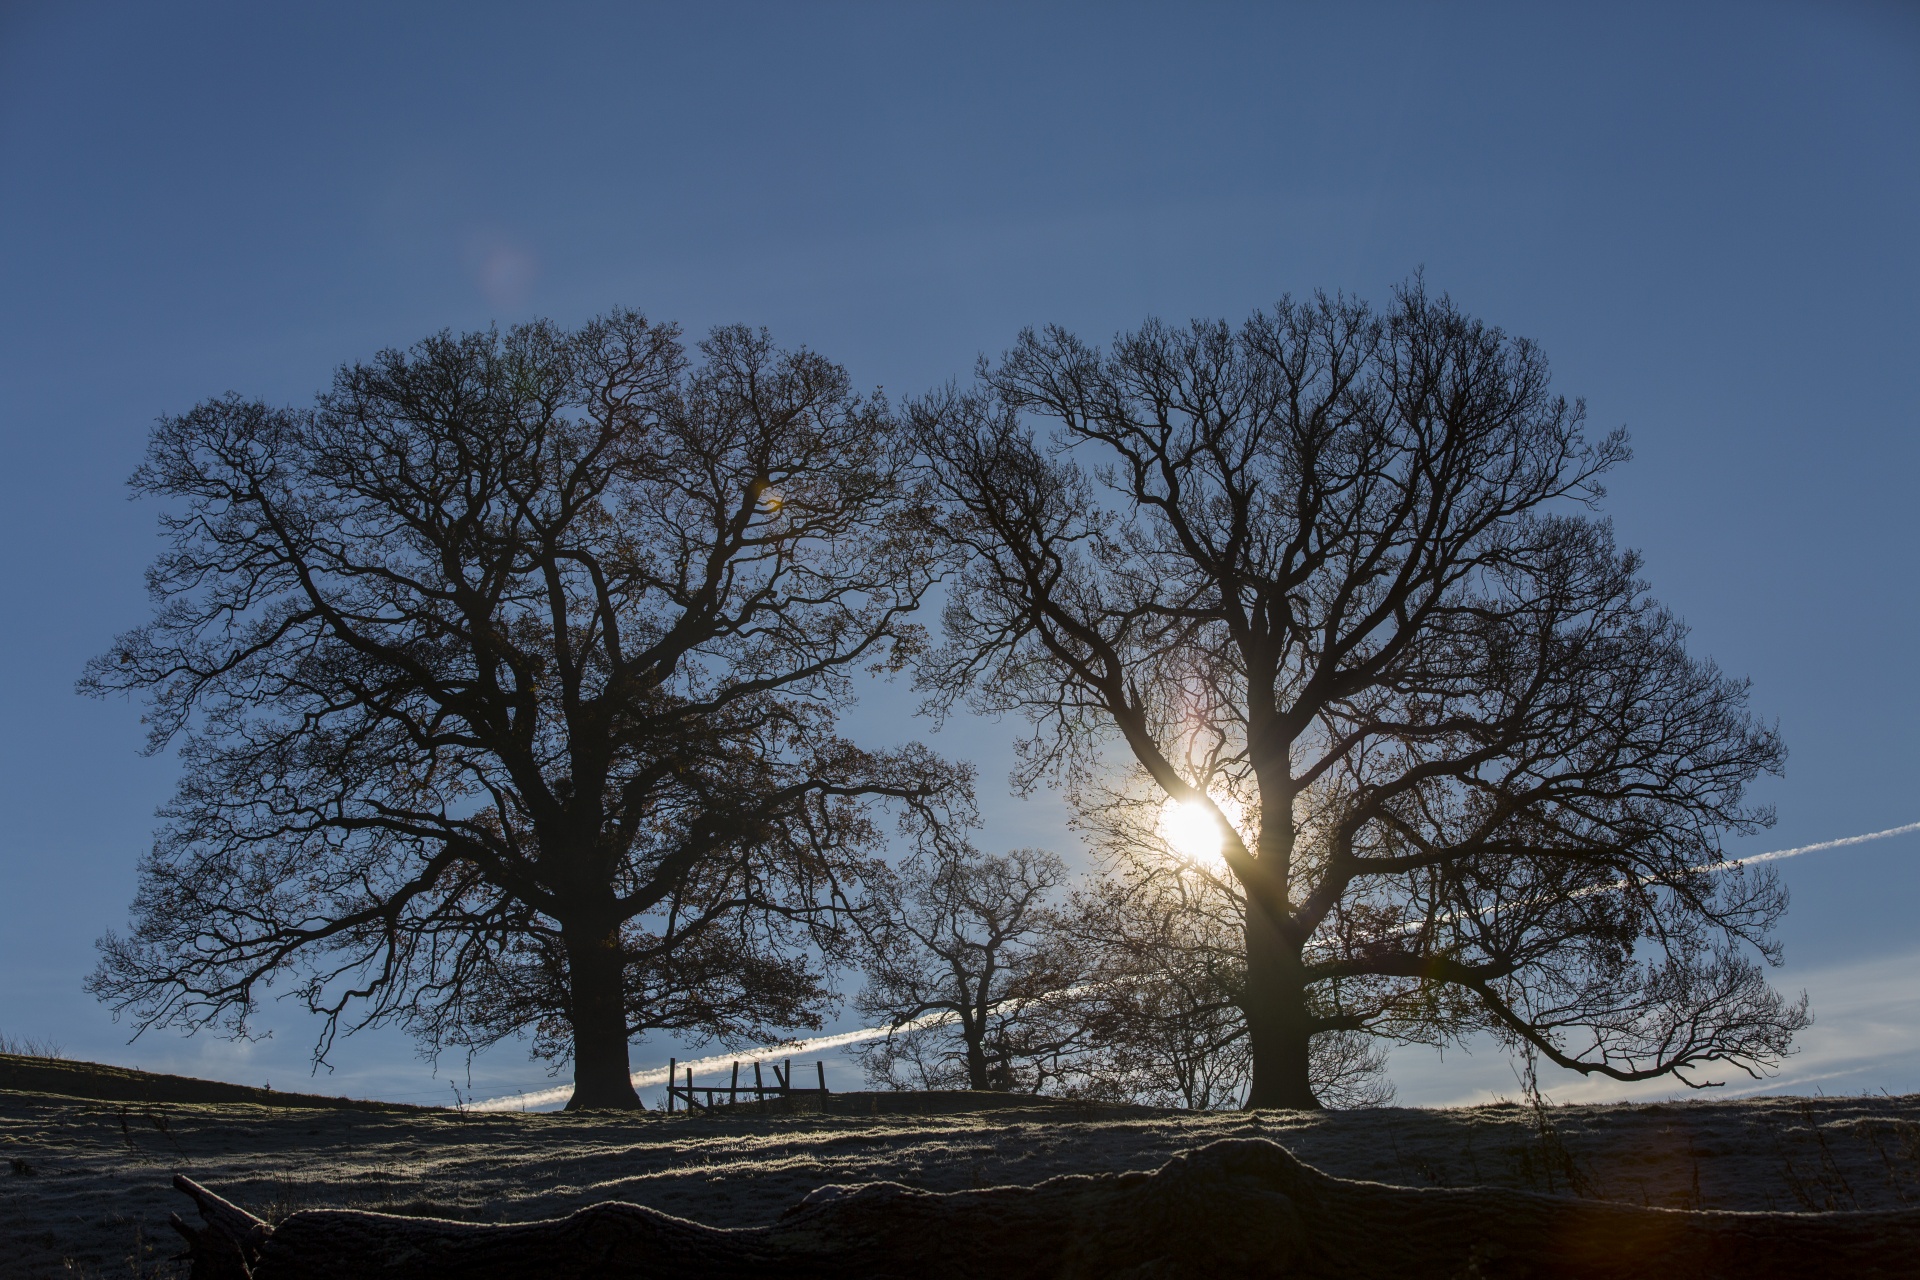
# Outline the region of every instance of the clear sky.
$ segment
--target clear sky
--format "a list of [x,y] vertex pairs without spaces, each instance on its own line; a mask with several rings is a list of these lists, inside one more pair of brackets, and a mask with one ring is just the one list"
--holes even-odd
[[[57,1038],[70,1054],[249,1081],[304,1083],[307,1028],[288,1012],[262,1046],[154,1034],[133,1045],[80,988],[97,935],[125,920],[135,868],[175,765],[141,756],[137,706],[84,702],[71,691],[82,662],[147,613],[140,574],[156,549],[152,510],[124,498],[152,419],[223,391],[304,402],[340,363],[437,331],[548,316],[569,324],[621,303],[700,329],[743,320],[844,361],[859,382],[906,394],[962,374],[1028,324],[1061,322],[1096,340],[1148,317],[1240,316],[1286,292],[1342,289],[1377,301],[1416,268],[1475,315],[1539,341],[1597,429],[1627,425],[1637,453],[1606,504],[1625,543],[1644,549],[1655,590],[1693,624],[1695,649],[1752,678],[1755,708],[1779,722],[1792,753],[1786,779],[1764,786],[1780,826],[1735,852],[1792,846],[1920,821],[1916,471],[1920,445],[1920,9],[1908,4],[737,5],[0,4],[0,846],[0,1032]],[[1818,1022],[1774,1088],[1920,1091],[1920,834],[1783,861],[1793,897],[1782,986],[1811,991]],[[1057,801],[1002,797],[1010,725],[958,724],[931,743],[979,763],[990,801],[988,843],[1070,846]],[[444,1099],[447,1087],[388,1035],[342,1046],[331,1089]],[[1398,1056],[1402,1101],[1441,1102],[1513,1087],[1499,1057]],[[923,735],[906,695],[882,692],[857,723],[876,742]],[[479,1092],[544,1080],[511,1048],[481,1062]],[[1613,1096],[1557,1079],[1560,1096]],[[676,1050],[637,1047],[636,1066]]]

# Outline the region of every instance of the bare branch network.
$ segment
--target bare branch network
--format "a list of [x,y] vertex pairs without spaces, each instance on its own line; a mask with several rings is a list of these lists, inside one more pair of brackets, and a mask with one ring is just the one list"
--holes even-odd
[[883,402],[854,395],[841,368],[743,329],[716,330],[690,367],[675,332],[627,311],[569,333],[545,325],[429,341],[344,370],[311,410],[285,410],[227,397],[160,424],[133,488],[166,501],[167,550],[149,574],[157,615],[88,667],[83,689],[148,695],[153,750],[178,742],[186,773],[143,875],[132,934],[108,939],[93,989],[140,1020],[246,1029],[262,989],[287,972],[328,1028],[398,1019],[434,1044],[482,1045],[531,1026],[545,1049],[574,1059],[577,1105],[636,1105],[627,1077],[627,1039],[652,1028],[740,1038],[819,1022],[831,960],[884,841],[874,806],[890,804],[917,835],[969,802],[968,775],[917,746],[869,751],[833,733],[857,669],[896,669],[923,641],[911,617],[936,572],[910,453]]
[[[1283,302],[1243,323],[1148,324],[1100,350],[1061,330],[1029,331],[973,380],[892,408],[827,360],[741,328],[716,329],[690,359],[675,330],[623,311],[569,332],[547,324],[429,340],[345,369],[306,410],[219,398],[160,424],[133,488],[162,502],[166,549],[149,573],[155,616],[87,667],[83,690],[145,697],[153,750],[178,748],[185,773],[142,874],[130,932],[106,938],[93,989],[137,1021],[245,1032],[276,981],[337,1030],[396,1020],[438,1049],[534,1032],[537,1051],[573,1062],[576,1106],[632,1106],[627,1041],[657,1028],[734,1044],[821,1022],[845,966],[867,971],[858,1007],[904,1030],[866,1050],[876,1079],[1266,1107],[1383,1099],[1382,1044],[1491,1033],[1567,1068],[1627,1081],[1770,1069],[1809,1017],[1764,980],[1786,894],[1769,866],[1711,874],[1724,838],[1771,821],[1745,794],[1785,751],[1747,708],[1747,686],[1686,651],[1686,632],[1592,510],[1628,449],[1621,432],[1591,440],[1534,346],[1467,317],[1415,279],[1381,312],[1339,297]],[[1071,894],[1054,854],[972,849],[972,772],[913,743],[877,750],[838,734],[859,673],[912,670],[937,714],[960,706],[1027,717],[1013,782],[1064,785],[1106,872]],[[944,578],[944,642],[933,643],[915,618]],[[907,843],[889,862],[888,813]]]
[[[1608,524],[1589,515],[1603,475],[1628,457],[1623,434],[1586,440],[1581,406],[1554,395],[1539,350],[1468,318],[1414,281],[1384,314],[1340,298],[1287,302],[1242,324],[1147,325],[1102,351],[1059,329],[1029,333],[975,379],[910,406],[965,567],[946,613],[947,646],[925,658],[922,675],[936,705],[1025,714],[1033,725],[1015,782],[1064,781],[1125,880],[1150,881],[1153,814],[1168,801],[1200,807],[1220,833],[1222,889],[1240,901],[1251,1105],[1313,1106],[1313,1040],[1362,1030],[1404,1039],[1449,1039],[1483,1027],[1571,1069],[1635,1081],[1671,1073],[1691,1083],[1712,1063],[1760,1073],[1784,1053],[1807,1014],[1769,989],[1754,958],[1778,958],[1769,936],[1786,896],[1767,869],[1703,877],[1725,834],[1763,826],[1771,815],[1742,803],[1747,784],[1783,761],[1780,740],[1746,711],[1746,686],[1686,653],[1684,625],[1647,595],[1637,556],[1615,549]],[[1135,772],[1117,783],[1104,766],[1117,745]]]

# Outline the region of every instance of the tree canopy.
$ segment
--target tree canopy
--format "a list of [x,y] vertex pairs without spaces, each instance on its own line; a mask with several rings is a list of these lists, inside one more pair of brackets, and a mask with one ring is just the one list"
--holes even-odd
[[[1064,780],[1086,813],[1132,811],[1134,838],[1149,839],[1169,804],[1197,806],[1220,835],[1217,874],[1241,904],[1242,1009],[1252,1061],[1249,1106],[1313,1106],[1313,1040],[1358,1032],[1442,1041],[1483,1028],[1571,1069],[1635,1081],[1670,1073],[1692,1084],[1714,1063],[1759,1072],[1785,1052],[1806,1011],[1771,990],[1754,958],[1777,958],[1770,932],[1786,896],[1768,869],[1728,870],[1720,840],[1771,820],[1744,792],[1784,759],[1779,737],[1748,712],[1746,686],[1686,651],[1686,627],[1648,594],[1639,562],[1593,514],[1604,474],[1628,458],[1624,434],[1586,438],[1583,407],[1554,393],[1539,349],[1471,318],[1414,282],[1383,313],[1347,299],[1288,300],[1242,323],[1147,324],[1101,351],[1059,328],[1027,333],[971,385],[923,398],[911,412],[964,567],[945,614],[947,641],[922,672],[936,699],[1032,719],[1016,781]],[[1121,746],[1132,773],[1106,770],[1107,746]]]
[[148,573],[155,615],[87,667],[83,690],[145,695],[154,751],[177,743],[185,770],[141,877],[131,933],[107,937],[92,989],[139,1021],[245,1030],[264,989],[278,980],[327,1021],[320,1054],[338,1028],[395,1019],[437,1045],[481,1045],[526,1029],[575,1068],[574,1106],[632,1106],[627,1039],[652,1027],[734,1038],[817,1021],[844,911],[857,906],[881,845],[878,804],[920,831],[969,799],[967,774],[914,745],[873,751],[835,733],[857,670],[898,668],[923,642],[910,618],[936,574],[910,448],[883,399],[855,395],[842,368],[739,327],[714,330],[690,362],[675,328],[621,311],[569,332],[546,323],[429,340],[343,369],[310,409],[279,408],[229,395],[160,422],[132,488],[161,501],[166,550]]
[[[159,423],[133,489],[164,504],[152,619],[87,666],[83,691],[144,696],[154,751],[178,747],[184,772],[142,873],[130,933],[107,936],[91,988],[137,1022],[247,1031],[262,994],[279,983],[336,1032],[396,1020],[438,1049],[533,1032],[535,1052],[573,1061],[576,1106],[634,1106],[627,1042],[652,1028],[737,1041],[818,1024],[857,936],[871,978],[861,1007],[908,1028],[869,1065],[998,1088],[1124,1089],[1193,1105],[1305,1106],[1380,1097],[1378,1038],[1445,1043],[1482,1030],[1570,1069],[1628,1080],[1769,1068],[1808,1017],[1765,982],[1785,893],[1771,870],[1732,867],[1720,842],[1771,821],[1745,795],[1785,750],[1747,708],[1747,687],[1699,657],[1596,509],[1604,476],[1629,457],[1623,432],[1588,439],[1583,406],[1554,393],[1539,349],[1467,316],[1414,281],[1382,312],[1343,298],[1289,300],[1242,323],[1147,324],[1101,351],[1059,328],[1027,332],[974,380],[892,410],[826,359],[743,328],[715,329],[690,358],[675,329],[623,311],[585,325],[440,336],[344,369],[307,409],[224,397]],[[1117,874],[1057,905],[1064,870],[1047,854],[983,858],[952,834],[971,820],[971,773],[912,743],[879,750],[839,734],[859,674],[914,668],[935,705],[1028,716],[1015,784],[1063,783]],[[951,575],[939,647],[913,619],[942,575]],[[924,857],[887,869],[885,810]]]
[[857,1050],[870,1079],[889,1086],[1038,1093],[1077,1073],[1079,1051],[1091,1024],[1075,1016],[1074,996],[1087,970],[1073,953],[1054,895],[1068,880],[1064,863],[1053,853],[1028,849],[992,856],[963,845],[911,862],[875,917],[864,956],[867,983],[855,999],[855,1009],[889,1029],[888,1035]]

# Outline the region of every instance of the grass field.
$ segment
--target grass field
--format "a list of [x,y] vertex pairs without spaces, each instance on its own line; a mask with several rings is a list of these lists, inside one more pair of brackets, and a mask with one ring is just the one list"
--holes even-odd
[[235,1087],[65,1063],[59,1083],[94,1098],[17,1087],[32,1061],[0,1057],[0,1253],[8,1276],[169,1276],[176,1246],[166,1215],[188,1206],[167,1184],[182,1171],[271,1220],[301,1208],[348,1206],[484,1221],[549,1218],[599,1200],[628,1200],[715,1225],[763,1224],[819,1185],[890,1181],[933,1190],[1032,1182],[1064,1172],[1155,1168],[1176,1152],[1227,1136],[1268,1136],[1333,1175],[1415,1185],[1497,1185],[1676,1207],[1816,1211],[1920,1204],[1920,1097],[1704,1100],[1675,1104],[1536,1108],[1512,1103],[1456,1110],[1387,1109],[1313,1114],[1205,1114],[964,1095],[841,1094],[823,1109],[747,1106],[721,1114],[480,1114],[388,1107],[246,1089],[247,1100],[203,1100],[200,1091]]

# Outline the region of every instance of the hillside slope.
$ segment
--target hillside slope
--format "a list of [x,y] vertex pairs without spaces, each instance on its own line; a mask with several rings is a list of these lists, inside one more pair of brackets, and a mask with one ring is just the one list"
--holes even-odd
[[247,1103],[278,1107],[325,1108],[371,1111],[418,1111],[430,1108],[300,1093],[292,1093],[64,1059],[0,1054],[0,1092],[52,1094],[72,1098],[148,1104],[171,1103]]
[[924,1108],[939,1099],[837,1094],[825,1113],[743,1107],[731,1114],[491,1114],[287,1104],[277,1092],[272,1105],[102,1101],[0,1091],[0,1253],[16,1276],[171,1275],[163,1260],[178,1250],[166,1216],[189,1208],[168,1182],[181,1171],[271,1221],[302,1207],[351,1207],[479,1221],[522,1221],[559,1216],[598,1201],[625,1200],[717,1226],[766,1224],[818,1186],[888,1181],[934,1190],[1035,1183],[1061,1173],[1158,1169],[1171,1155],[1226,1137],[1269,1137],[1311,1165],[1338,1176],[1417,1186],[1502,1186],[1668,1207],[1801,1210],[1893,1208],[1920,1203],[1920,1098],[1770,1099],[1535,1109],[1509,1104],[1454,1110],[1387,1109],[1321,1113],[1204,1114],[967,1097],[935,1111],[889,1111],[888,1102]]

